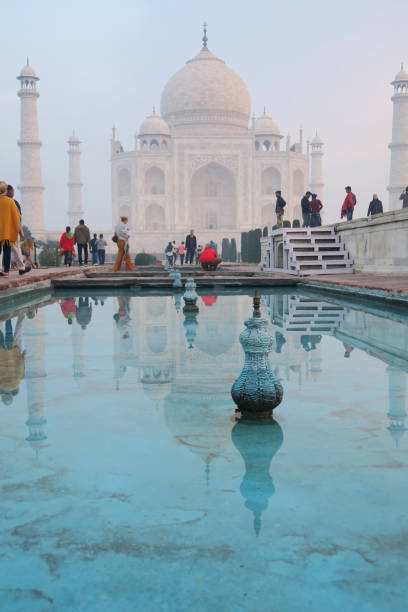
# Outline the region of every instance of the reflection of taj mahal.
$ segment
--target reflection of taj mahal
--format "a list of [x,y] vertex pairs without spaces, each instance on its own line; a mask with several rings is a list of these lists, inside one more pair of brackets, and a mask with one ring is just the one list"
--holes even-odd
[[311,144],[311,185],[309,179],[309,152],[304,153],[301,130],[298,142],[291,145],[289,136],[283,146],[279,127],[265,112],[249,124],[251,105],[250,95],[243,80],[221,60],[210,52],[205,34],[201,51],[169,79],[161,95],[161,115],[154,113],[142,122],[132,151],[124,151],[114,129],[111,140],[112,212],[114,225],[120,214],[128,215],[137,244],[156,251],[169,239],[181,239],[192,226],[203,243],[212,238],[220,243],[223,237],[240,237],[240,232],[256,227],[272,226],[275,222],[275,190],[280,189],[287,202],[286,219],[301,219],[300,200],[308,185],[322,196],[322,143],[316,135]]

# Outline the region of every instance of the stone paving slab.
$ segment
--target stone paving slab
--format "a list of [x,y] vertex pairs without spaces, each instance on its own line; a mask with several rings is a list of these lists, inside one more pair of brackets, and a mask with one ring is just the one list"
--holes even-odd
[[370,273],[356,273],[352,274],[336,275],[335,277],[328,275],[310,276],[306,278],[301,278],[302,282],[310,282],[327,283],[335,285],[339,285],[385,291],[400,293],[408,292],[408,275],[404,276],[398,275],[378,275]]

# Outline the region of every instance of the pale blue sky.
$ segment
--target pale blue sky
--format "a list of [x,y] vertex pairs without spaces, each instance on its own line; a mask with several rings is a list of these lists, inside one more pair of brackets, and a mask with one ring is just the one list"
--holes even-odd
[[67,217],[67,139],[74,126],[83,143],[82,165],[83,193],[86,218],[91,226],[109,228],[111,223],[109,145],[111,126],[115,124],[125,149],[133,148],[134,134],[154,103],[159,107],[161,92],[169,77],[201,49],[201,22],[208,21],[209,48],[244,78],[251,95],[253,112],[261,114],[264,104],[283,134],[291,133],[293,139],[302,124],[306,138],[318,130],[325,143],[325,201],[328,221],[337,219],[346,183],[353,186],[363,215],[373,192],[378,192],[386,206],[392,112],[390,83],[403,61],[408,65],[408,0],[346,0],[341,3],[330,0],[289,1],[284,4],[263,0],[241,1],[214,0],[198,1],[120,0],[113,2],[88,0],[57,3],[46,0],[23,1],[2,6],[2,33],[0,115],[1,142],[0,177],[17,186],[19,179],[19,151],[17,145],[19,126],[19,103],[16,78],[28,55],[40,79],[39,111],[46,224],[48,229],[64,228]]

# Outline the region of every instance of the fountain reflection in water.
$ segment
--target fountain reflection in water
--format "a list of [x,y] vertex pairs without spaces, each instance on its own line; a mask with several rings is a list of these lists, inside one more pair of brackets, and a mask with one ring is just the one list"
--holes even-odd
[[241,493],[245,500],[245,506],[253,512],[254,522],[254,528],[257,538],[261,529],[261,514],[267,509],[269,498],[274,495],[275,489],[273,481],[269,471],[271,462],[274,456],[280,448],[283,442],[283,432],[279,423],[271,417],[258,422],[253,420],[241,419],[235,424],[231,434],[232,442],[240,453],[245,463],[245,473],[240,488]]

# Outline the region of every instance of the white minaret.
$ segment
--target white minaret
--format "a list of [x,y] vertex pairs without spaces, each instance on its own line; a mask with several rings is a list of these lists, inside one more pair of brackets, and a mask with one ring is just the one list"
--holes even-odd
[[68,152],[69,162],[68,189],[69,193],[68,200],[68,224],[72,230],[78,225],[79,220],[83,218],[84,214],[82,202],[82,185],[80,173],[80,154],[81,156],[80,145],[81,142],[73,129],[73,133],[67,142],[69,146]]
[[391,99],[393,103],[392,141],[389,147],[391,151],[390,170],[390,177],[388,189],[389,193],[389,210],[394,210],[402,207],[402,203],[398,198],[408,185],[408,75],[401,64],[401,69],[391,84],[394,86],[394,94]]
[[319,199],[324,203],[323,190],[324,186],[323,177],[323,142],[317,133],[310,143],[311,170],[310,185],[310,191],[317,194]]
[[22,221],[30,230],[35,238],[44,238],[43,189],[41,171],[40,148],[42,144],[39,139],[38,128],[37,101],[39,94],[37,90],[37,83],[39,79],[27,59],[27,65],[22,69],[20,74],[17,78],[20,82],[20,89],[17,93],[21,100],[21,127],[19,145],[21,149],[20,184],[18,188],[21,195],[22,215]]

